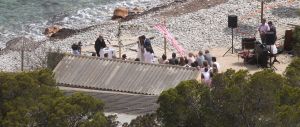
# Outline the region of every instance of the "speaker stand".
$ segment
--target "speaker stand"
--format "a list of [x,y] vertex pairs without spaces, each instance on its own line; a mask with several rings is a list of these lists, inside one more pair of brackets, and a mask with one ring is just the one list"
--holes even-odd
[[270,68],[274,71],[278,70],[274,65],[273,61],[272,63],[272,57],[274,57],[270,55],[269,58],[270,56],[269,60],[269,64]]
[[232,55],[234,50],[236,51],[233,46],[233,38],[234,40],[233,32],[233,28],[231,28],[232,32],[232,43],[231,47],[227,50],[223,56],[224,57],[231,49],[232,51]]

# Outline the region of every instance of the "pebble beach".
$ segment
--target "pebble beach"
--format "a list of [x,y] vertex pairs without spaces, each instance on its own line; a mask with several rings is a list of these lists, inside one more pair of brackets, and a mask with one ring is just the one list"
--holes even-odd
[[[134,43],[137,41],[137,37],[141,35],[145,35],[148,37],[155,37],[152,41],[153,45],[159,47],[163,47],[163,37],[157,30],[152,27],[156,24],[161,23],[165,20],[167,27],[187,53],[190,52],[208,49],[223,48],[229,48],[231,45],[231,30],[228,26],[227,21],[228,15],[238,15],[238,28],[234,29],[234,48],[240,48],[241,38],[246,37],[258,37],[257,30],[260,20],[260,2],[256,0],[215,0],[207,0],[204,2],[200,2],[196,0],[178,0],[175,2],[170,0],[168,1],[162,1],[154,6],[144,10],[146,11],[152,8],[167,5],[169,5],[156,10],[121,23],[121,37],[124,53],[135,47]],[[25,65],[29,68],[35,68],[42,67],[43,59],[48,51],[58,51],[66,53],[72,53],[71,45],[80,41],[82,42],[83,48],[92,47],[95,41],[100,34],[113,45],[118,45],[118,40],[117,36],[118,30],[118,21],[107,20],[96,24],[91,24],[91,27],[83,31],[64,39],[47,39],[42,42],[39,47],[31,51],[25,52]],[[265,3],[265,7],[264,16],[268,21],[272,21],[277,28],[279,38],[283,37],[284,31],[293,28],[288,24],[300,25],[300,17],[297,13],[297,8],[300,8],[300,1],[292,0],[277,0],[274,2]],[[7,71],[12,72],[20,70],[20,60],[21,62],[20,52],[16,51],[5,50],[0,56],[0,71]],[[189,8],[188,4],[194,4],[192,3],[203,4],[194,8]],[[171,53],[177,51],[168,44],[168,49]],[[81,53],[84,55],[90,55],[92,54],[88,51]],[[75,26],[71,26],[75,29],[82,29]],[[155,55],[160,56],[160,54]]]

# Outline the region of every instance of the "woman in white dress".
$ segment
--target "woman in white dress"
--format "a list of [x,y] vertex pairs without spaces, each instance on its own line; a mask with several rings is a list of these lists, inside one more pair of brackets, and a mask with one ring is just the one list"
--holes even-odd
[[145,52],[144,55],[144,62],[147,63],[154,63],[154,55],[155,54],[151,53],[151,49],[148,47],[147,47]]

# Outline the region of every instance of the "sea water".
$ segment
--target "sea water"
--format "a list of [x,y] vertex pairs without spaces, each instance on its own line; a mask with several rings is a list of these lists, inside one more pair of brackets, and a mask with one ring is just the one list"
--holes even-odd
[[0,0],[0,48],[4,48],[6,42],[13,38],[22,36],[31,37],[37,40],[42,40],[46,37],[41,33],[48,27],[54,25],[59,25],[63,27],[72,28],[79,28],[86,27],[90,25],[98,24],[106,20],[109,20],[113,13],[113,10],[117,7],[123,6],[128,7],[142,7],[146,9],[147,7],[154,6],[159,3],[159,0]]

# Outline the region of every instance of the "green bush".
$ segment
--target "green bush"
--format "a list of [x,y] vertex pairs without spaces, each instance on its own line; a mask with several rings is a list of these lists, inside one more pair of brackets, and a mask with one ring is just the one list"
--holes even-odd
[[300,56],[300,27],[296,27],[293,32],[293,35],[294,45],[295,43],[294,47],[294,51],[296,56]]
[[175,88],[163,92],[158,99],[160,106],[157,112],[158,118],[164,127],[209,127],[280,127],[284,126],[291,127],[295,127],[300,125],[300,98],[300,89],[286,84],[286,79],[280,75],[275,73],[270,70],[265,70],[254,74],[250,74],[246,71],[240,71],[236,72],[232,70],[228,70],[227,72],[215,76],[211,88],[195,81],[183,81]]
[[0,126],[3,127],[80,127],[105,127],[109,123],[103,112],[104,103],[101,101],[80,93],[77,93],[70,96],[65,96],[59,89],[55,87],[55,82],[52,76],[51,71],[47,70],[42,70],[28,73],[8,73],[0,72]]
[[294,58],[292,62],[290,64],[286,69],[285,74],[286,77],[288,82],[289,82],[289,85],[293,86],[300,87],[300,59],[299,57],[295,57],[297,58]]
[[62,60],[65,55],[64,53],[56,52],[48,52],[47,55],[47,68],[50,68],[48,69],[54,70],[54,69],[58,63]]

